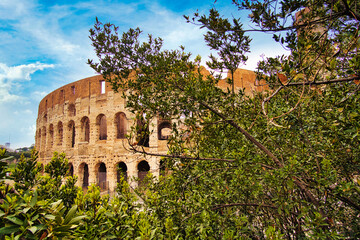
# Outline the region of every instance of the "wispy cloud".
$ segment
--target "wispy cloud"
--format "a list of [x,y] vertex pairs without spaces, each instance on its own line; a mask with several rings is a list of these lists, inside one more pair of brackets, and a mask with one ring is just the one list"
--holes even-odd
[[21,86],[22,82],[31,80],[31,74],[35,73],[36,71],[43,70],[46,68],[52,68],[55,66],[52,64],[44,64],[37,62],[38,63],[33,63],[25,65],[11,66],[10,67],[3,63],[0,63],[0,103],[12,101],[16,101],[24,98],[24,97],[16,93]]
[[[148,33],[164,39],[164,49],[175,49],[181,45],[185,46],[185,50],[194,56],[201,55],[204,63],[208,59],[209,51],[203,39],[204,30],[186,22],[182,15],[192,15],[198,8],[201,15],[214,5],[214,0],[175,1],[157,0],[121,1],[96,0],[83,1],[79,0],[65,1],[15,0],[0,0],[0,36],[2,43],[0,50],[0,111],[3,116],[7,116],[0,126],[0,144],[6,142],[11,133],[12,142],[16,142],[15,146],[28,145],[34,142],[35,123],[39,101],[48,93],[63,85],[96,74],[86,63],[88,58],[97,59],[88,36],[88,31],[93,25],[96,16],[104,23],[109,22],[119,26],[119,32],[127,31],[131,27],[140,27],[144,34],[144,39]],[[280,53],[272,46],[261,46],[263,39],[254,45],[253,52],[249,57],[249,63],[246,68],[254,69],[261,53],[262,54]],[[219,0],[215,5],[228,17],[237,9]],[[259,49],[266,47],[265,52]]]

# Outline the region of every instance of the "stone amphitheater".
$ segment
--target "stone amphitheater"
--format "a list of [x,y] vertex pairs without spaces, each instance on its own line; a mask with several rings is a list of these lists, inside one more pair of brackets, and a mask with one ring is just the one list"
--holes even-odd
[[[36,148],[39,152],[39,162],[45,165],[50,161],[54,151],[64,152],[69,160],[70,175],[78,175],[78,185],[86,189],[92,183],[98,184],[104,191],[113,192],[121,175],[134,187],[138,186],[149,171],[157,178],[162,172],[160,158],[134,154],[128,150],[128,142],[125,136],[130,130],[131,125],[136,124],[135,115],[125,109],[126,104],[121,92],[115,93],[103,79],[101,75],[97,75],[70,83],[55,90],[42,99],[39,105],[35,141]],[[151,119],[150,134],[142,143],[149,152],[167,153],[167,138],[171,131],[171,124],[168,120],[158,119]],[[254,91],[261,91],[265,88],[255,84],[255,72],[239,69],[235,73],[235,90],[245,89],[246,93],[250,94]],[[223,89],[230,87],[224,79],[219,82],[219,87]]]

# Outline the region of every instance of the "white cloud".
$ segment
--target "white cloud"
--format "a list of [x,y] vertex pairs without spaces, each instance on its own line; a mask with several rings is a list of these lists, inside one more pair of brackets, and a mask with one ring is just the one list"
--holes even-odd
[[52,68],[55,66],[52,64],[44,64],[37,62],[38,63],[34,63],[25,65],[21,65],[9,67],[5,64],[4,63],[0,63],[0,81],[3,79],[8,79],[9,81],[18,80],[31,80],[30,75],[39,70],[43,70],[46,68]]
[[10,67],[3,63],[0,63],[0,103],[21,100],[21,99],[25,100],[25,98],[19,94],[15,94],[14,92],[22,92],[18,89],[21,87],[21,82],[30,81],[31,79],[30,75],[36,72],[36,71],[43,70],[47,68],[52,68],[55,66],[52,64],[44,64],[37,62],[38,63],[33,63],[25,65],[12,66]]
[[27,12],[29,8],[33,8],[35,4],[31,1],[11,0],[1,0],[0,3],[0,19],[6,19],[13,20],[17,19],[27,13]]

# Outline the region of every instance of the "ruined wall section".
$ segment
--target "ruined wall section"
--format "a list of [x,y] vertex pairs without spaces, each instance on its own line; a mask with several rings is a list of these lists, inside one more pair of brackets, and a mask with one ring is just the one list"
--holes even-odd
[[[115,93],[108,84],[105,84],[105,90],[102,94],[102,85],[103,80],[101,76],[95,76],[68,84],[56,90],[49,94],[40,102],[37,123],[37,128],[35,140],[36,149],[39,151],[39,161],[45,165],[50,161],[54,151],[65,152],[68,159],[72,166],[74,174],[79,176],[78,183],[80,186],[95,183],[99,183],[99,170],[101,163],[105,164],[107,188],[114,189],[116,185],[118,176],[118,164],[122,162],[126,164],[127,171],[126,172],[127,178],[138,177],[139,171],[138,165],[141,161],[145,161],[149,164],[150,170],[154,176],[158,176],[159,172],[159,159],[152,157],[148,157],[145,159],[143,155],[132,154],[126,149],[128,145],[127,139],[118,137],[117,121],[120,119],[115,117],[119,114],[123,116],[122,120],[125,120],[126,131],[129,132],[131,127],[135,124],[135,116],[125,109],[125,99],[122,98],[122,93]],[[157,120],[153,119],[151,131],[155,132],[150,137],[149,146],[148,151],[162,152],[166,153],[166,148],[157,149],[159,141],[157,137]],[[86,163],[88,170],[88,179],[84,179],[84,167]],[[100,138],[101,128],[105,133],[105,139]],[[160,145],[164,145],[165,141],[160,141]],[[134,187],[138,184],[132,181]],[[105,126],[100,124],[105,122]]]
[[[120,175],[125,177],[133,187],[137,186],[149,171],[156,177],[160,174],[160,159],[131,153],[128,149],[128,144],[125,134],[130,132],[131,127],[137,124],[134,115],[125,109],[126,103],[122,97],[122,93],[116,93],[112,90],[110,85],[103,80],[102,76],[98,75],[80,80],[63,86],[44,97],[39,105],[35,143],[36,148],[39,152],[39,161],[45,165],[50,161],[54,151],[65,153],[70,163],[70,172],[78,177],[78,185],[85,188],[92,183],[98,184],[102,189],[113,191],[119,179]],[[145,151],[165,154],[167,150],[167,137],[171,131],[171,122],[165,119],[152,119],[150,127],[149,145]],[[245,94],[252,95],[254,91],[263,91],[268,89],[266,85],[256,82],[254,72],[240,69],[235,72],[235,92],[245,88]],[[219,81],[218,86],[225,91],[233,87],[225,78]],[[201,71],[205,75],[210,74],[204,67]],[[139,177],[140,181],[133,181],[134,177]]]

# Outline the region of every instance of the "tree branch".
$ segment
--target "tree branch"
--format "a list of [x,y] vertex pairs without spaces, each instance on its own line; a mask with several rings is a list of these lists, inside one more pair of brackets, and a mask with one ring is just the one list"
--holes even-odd
[[231,159],[215,158],[209,158],[195,157],[183,155],[175,155],[165,154],[151,153],[144,150],[139,150],[132,145],[129,146],[131,146],[131,150],[136,153],[140,153],[151,156],[163,157],[170,158],[186,159],[193,160],[207,160],[212,161],[231,162],[235,162],[235,159]]
[[[360,80],[360,76],[354,76],[356,77],[346,78],[338,79],[334,79],[326,81],[312,82],[303,82],[289,83],[285,85],[285,87],[292,86],[310,85],[318,85],[329,84],[343,82],[347,82],[355,80]],[[283,85],[277,84],[274,86],[281,86]]]

